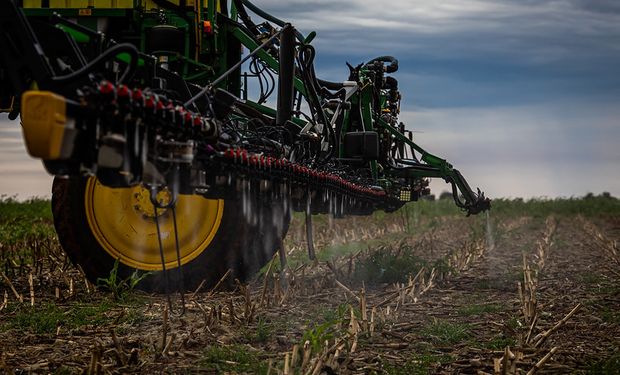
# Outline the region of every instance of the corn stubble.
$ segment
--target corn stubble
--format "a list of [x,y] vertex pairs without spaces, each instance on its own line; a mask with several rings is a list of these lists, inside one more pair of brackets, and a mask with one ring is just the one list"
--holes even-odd
[[[90,374],[139,373],[164,369],[170,373],[200,371],[281,374],[374,373],[449,373],[509,374],[564,373],[570,369],[587,369],[590,358],[605,360],[609,346],[605,346],[619,326],[607,325],[604,332],[596,331],[596,315],[579,285],[562,290],[560,277],[571,277],[568,272],[600,272],[611,280],[619,276],[609,264],[619,264],[615,232],[589,218],[549,215],[539,226],[531,217],[506,215],[480,222],[449,215],[430,218],[415,216],[419,229],[411,228],[411,217],[393,216],[319,221],[314,229],[318,260],[305,260],[305,239],[295,220],[285,244],[288,263],[283,267],[277,253],[254,282],[241,284],[226,273],[213,289],[206,290],[201,286],[186,295],[185,315],[169,308],[164,297],[142,295],[134,291],[125,301],[114,301],[110,295],[86,281],[79,270],[72,267],[52,238],[3,246],[0,298],[0,371],[54,372],[62,369]],[[28,319],[17,325],[17,319],[31,318],[51,303],[67,311],[81,303],[100,304],[109,301],[97,320],[69,321],[67,312],[44,335],[34,335]],[[572,270],[562,270],[558,260],[582,250],[576,243],[586,244],[596,263],[586,263],[591,258],[575,259]],[[589,329],[599,342],[583,339],[577,332]],[[494,309],[468,308],[469,314],[456,314],[461,309],[493,303]],[[31,362],[24,357],[29,353],[47,352]],[[485,344],[494,338],[505,346]],[[354,243],[338,254],[334,249]],[[519,274],[513,281],[506,270]],[[19,255],[25,248],[38,250]],[[237,286],[232,290],[222,289],[231,284]],[[182,302],[172,295],[176,307]]]

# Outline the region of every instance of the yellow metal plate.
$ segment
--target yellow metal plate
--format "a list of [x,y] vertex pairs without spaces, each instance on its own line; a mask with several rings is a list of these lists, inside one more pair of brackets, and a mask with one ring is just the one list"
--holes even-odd
[[64,97],[48,91],[39,91],[34,90],[25,92],[22,96],[21,111],[21,119],[24,138],[29,154],[34,157],[46,160],[54,160],[60,157],[67,118],[66,115],[66,102]]

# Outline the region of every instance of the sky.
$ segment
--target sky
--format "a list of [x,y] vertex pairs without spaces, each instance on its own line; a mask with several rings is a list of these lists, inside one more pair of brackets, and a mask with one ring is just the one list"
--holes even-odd
[[[304,35],[314,30],[318,34],[313,43],[317,51],[316,68],[318,77],[338,81],[346,80],[348,72],[345,61],[355,65],[382,55],[393,55],[400,60],[400,70],[394,74],[403,96],[401,118],[415,134],[416,141],[430,152],[445,158],[464,174],[472,187],[480,187],[489,197],[567,197],[607,191],[620,196],[620,148],[616,144],[620,139],[620,2],[604,0],[438,1],[414,1],[394,0],[383,3],[367,0],[316,1],[298,0],[255,0],[257,5],[282,19],[291,21]],[[51,178],[45,174],[40,162],[28,158],[22,144],[18,124],[0,119],[0,194],[27,196],[49,196]],[[449,187],[440,179],[431,185],[437,194]]]

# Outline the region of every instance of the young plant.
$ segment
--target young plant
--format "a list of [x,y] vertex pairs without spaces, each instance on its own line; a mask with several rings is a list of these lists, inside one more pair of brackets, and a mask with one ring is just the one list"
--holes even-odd
[[312,328],[304,332],[302,339],[302,343],[309,341],[313,353],[317,353],[321,351],[325,342],[333,339],[335,334],[334,323],[333,321],[329,321],[322,324],[316,325]]
[[431,339],[441,345],[452,345],[460,342],[470,337],[470,328],[467,324],[445,321],[435,320],[423,329],[422,334],[426,337]]
[[119,259],[117,259],[108,277],[106,278],[97,278],[97,285],[106,289],[112,293],[114,299],[118,301],[123,300],[127,297],[128,293],[134,290],[138,283],[150,274],[150,272],[140,273],[136,270],[127,278],[121,279],[118,274]]

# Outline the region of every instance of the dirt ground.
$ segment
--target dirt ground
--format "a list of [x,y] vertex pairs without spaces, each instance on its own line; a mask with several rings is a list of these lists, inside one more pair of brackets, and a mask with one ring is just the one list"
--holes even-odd
[[390,215],[334,220],[319,218],[315,224],[315,243],[320,250],[317,262],[306,260],[302,221],[296,216],[286,241],[289,262],[283,273],[276,257],[250,285],[239,285],[234,291],[200,290],[186,293],[183,315],[179,296],[174,294],[170,310],[165,297],[121,291],[115,300],[110,292],[95,289],[53,247],[40,252],[45,255],[38,265],[4,270],[0,292],[0,370],[9,373],[245,373],[296,374],[372,373],[403,374],[560,374],[573,373],[620,374],[620,253],[616,243],[620,238],[620,217],[607,216],[503,214],[468,218],[452,215],[423,216],[397,213]]

